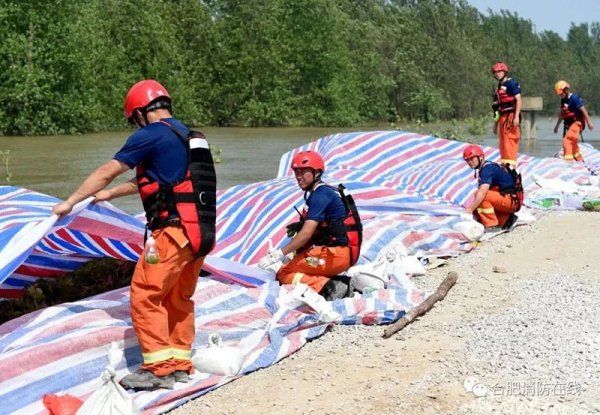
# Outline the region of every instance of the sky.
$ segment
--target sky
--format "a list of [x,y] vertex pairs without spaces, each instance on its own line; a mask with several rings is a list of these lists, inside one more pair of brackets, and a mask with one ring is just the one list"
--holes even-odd
[[515,12],[521,17],[532,21],[536,32],[541,32],[546,30],[550,30],[557,33],[565,39],[572,22],[577,24],[596,21],[600,23],[600,0],[468,0],[466,1],[480,10],[484,15],[488,15],[488,9],[498,12],[503,9]]

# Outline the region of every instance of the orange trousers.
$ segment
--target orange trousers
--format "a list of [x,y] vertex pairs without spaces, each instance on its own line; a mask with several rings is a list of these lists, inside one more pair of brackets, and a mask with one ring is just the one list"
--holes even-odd
[[[282,284],[296,284],[301,282],[307,285],[317,292],[321,291],[324,285],[328,282],[330,278],[343,272],[350,268],[350,248],[346,246],[329,247],[323,246],[315,246],[307,250],[297,253],[291,261],[280,268],[276,275],[277,280]],[[322,264],[311,264],[309,257],[321,259]]]
[[191,349],[195,334],[194,302],[190,299],[194,293],[203,258],[194,259],[189,243],[182,229],[177,227],[167,227],[154,231],[152,234],[156,241],[156,248],[160,262],[151,265],[145,261],[145,250],[138,260],[131,283],[130,296],[132,323],[142,351],[143,363],[142,368],[150,371],[158,376],[165,376],[177,370],[192,372]]
[[494,226],[503,226],[507,221],[509,216],[517,211],[517,204],[515,204],[509,194],[505,195],[500,194],[497,190],[489,189],[485,198],[477,208],[475,213],[477,218],[486,228]]
[[502,114],[498,122],[499,147],[501,159],[499,164],[505,164],[507,163],[516,166],[518,157],[519,143],[521,135],[520,126],[513,126],[514,113],[508,113],[506,114]]
[[563,139],[563,153],[565,161],[583,161],[583,158],[579,152],[579,147],[578,143],[581,131],[582,131],[582,124],[579,120],[575,122],[573,122],[567,131]]

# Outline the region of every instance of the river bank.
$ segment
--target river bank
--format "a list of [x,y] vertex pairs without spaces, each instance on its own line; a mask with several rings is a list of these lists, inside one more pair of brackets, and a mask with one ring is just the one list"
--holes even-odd
[[[600,292],[600,283],[596,271],[600,266],[600,258],[591,252],[600,231],[600,221],[595,213],[563,212],[547,215],[531,226],[523,226],[482,244],[469,254],[450,260],[446,266],[435,269],[416,281],[419,286],[432,291],[451,269],[459,274],[458,282],[446,298],[427,314],[390,339],[382,339],[383,326],[335,326],[330,331],[272,367],[250,374],[170,412],[175,415],[207,413],[222,414],[333,414],[338,413],[361,414],[441,414],[533,413],[574,414],[600,412],[599,383],[596,369],[600,363],[600,333],[596,325],[600,315],[594,304]],[[464,389],[463,381],[474,376],[487,390],[487,394],[479,399]],[[493,273],[494,264],[506,267],[507,273]]]

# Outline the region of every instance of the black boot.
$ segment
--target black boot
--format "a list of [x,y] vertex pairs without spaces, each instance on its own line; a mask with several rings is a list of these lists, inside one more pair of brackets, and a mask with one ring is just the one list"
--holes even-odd
[[322,296],[328,301],[331,301],[351,296],[353,291],[350,282],[350,278],[346,276],[336,276],[331,278],[324,286],[319,293]]
[[513,212],[508,218],[506,222],[503,226],[502,229],[505,230],[512,230],[518,218]]

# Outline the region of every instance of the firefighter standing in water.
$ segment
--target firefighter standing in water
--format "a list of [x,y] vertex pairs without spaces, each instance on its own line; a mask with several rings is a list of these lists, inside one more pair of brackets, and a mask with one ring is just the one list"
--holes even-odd
[[463,152],[463,157],[471,169],[478,170],[478,187],[473,200],[466,209],[466,213],[475,215],[478,221],[482,223],[487,231],[498,229],[511,229],[518,217],[514,214],[521,208],[523,197],[523,192],[520,177],[514,169],[506,169],[501,165],[485,160],[482,148],[477,145],[468,145]]
[[300,222],[288,225],[288,236],[295,235],[291,241],[280,249],[271,249],[259,263],[259,267],[267,269],[279,262],[283,262],[288,254],[296,252],[294,258],[279,269],[276,274],[277,280],[283,284],[291,284],[304,283],[328,300],[350,296],[353,290],[349,278],[337,275],[349,269],[359,258],[362,235],[362,228],[359,216],[351,196],[344,194],[342,184],[337,190],[323,182],[324,162],[321,156],[313,151],[302,151],[294,157],[291,164],[299,187],[305,192],[304,196],[306,206],[301,215]]
[[587,125],[591,131],[594,127],[591,121],[582,99],[579,95],[570,92],[570,86],[565,80],[559,80],[554,87],[556,94],[560,96],[560,112],[553,132],[557,134],[561,121],[564,121],[563,138],[563,152],[564,160],[569,161],[584,161],[580,153],[578,143],[580,135]]
[[[104,201],[139,192],[145,209],[151,236],[137,263],[130,287],[130,303],[133,326],[141,348],[143,363],[140,370],[124,377],[120,383],[127,388],[151,390],[159,388],[173,388],[174,382],[188,382],[188,374],[192,372],[191,349],[195,334],[193,295],[204,256],[214,245],[214,192],[216,188],[216,179],[208,145],[200,132],[191,134],[187,127],[171,115],[171,99],[166,89],[155,80],[144,80],[132,86],[125,98],[125,116],[137,129],[113,158],[93,172],[67,200],[54,206],[53,213],[60,215],[68,214],[74,205],[94,194],[95,202]],[[131,168],[136,168],[136,178],[110,189],[104,189],[117,177]],[[198,158],[205,161],[204,171],[198,174]],[[155,245],[155,253],[150,246]]]
[[518,155],[519,143],[521,135],[520,126],[520,121],[522,102],[520,85],[515,79],[508,77],[509,68],[504,62],[498,62],[492,65],[491,71],[494,77],[498,80],[498,84],[495,93],[492,107],[495,115],[495,122],[493,128],[493,132],[499,136],[499,148],[501,157],[500,164],[507,165],[511,168],[516,167]]

